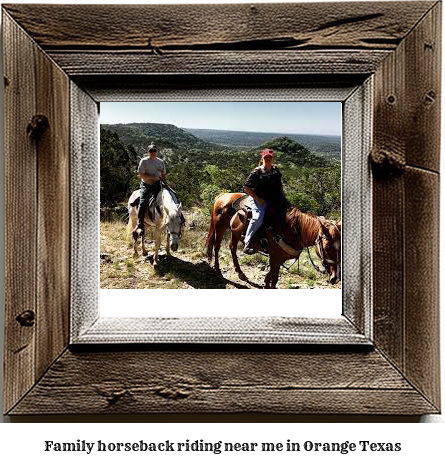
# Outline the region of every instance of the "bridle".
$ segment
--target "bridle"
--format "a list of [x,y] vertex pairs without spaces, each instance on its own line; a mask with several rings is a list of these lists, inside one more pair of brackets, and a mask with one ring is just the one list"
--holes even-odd
[[184,226],[186,222],[182,212],[178,214],[177,217],[180,217],[179,230],[179,232],[178,233],[169,231],[169,234],[172,236],[177,236],[178,240],[179,241],[182,235],[182,231]]
[[[338,268],[338,274],[340,278],[341,254],[340,248],[336,248],[337,255],[335,260],[328,258],[325,248],[323,246],[323,238],[329,243],[331,242],[326,235],[322,232],[320,232],[316,240],[315,245],[317,251],[325,271],[325,273],[329,273],[329,265],[336,265]],[[338,227],[333,222],[332,225],[336,228],[336,232],[339,233]]]

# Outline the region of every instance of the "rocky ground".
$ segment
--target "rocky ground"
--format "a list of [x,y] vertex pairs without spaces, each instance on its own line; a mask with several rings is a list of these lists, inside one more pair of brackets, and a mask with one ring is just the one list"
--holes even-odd
[[[126,225],[119,221],[102,221],[100,231],[100,276],[101,288],[112,289],[186,288],[212,289],[225,288],[236,288],[245,289],[262,287],[267,270],[268,257],[258,254],[247,256],[242,254],[240,249],[238,254],[241,267],[249,281],[241,281],[234,269],[227,240],[223,243],[220,254],[220,263],[222,276],[217,275],[207,261],[205,246],[207,231],[206,218],[200,214],[189,212],[186,216],[188,225],[183,233],[179,250],[168,257],[165,252],[165,239],[161,249],[159,266],[155,269],[152,264],[153,241],[148,232],[147,247],[150,253],[146,258],[140,254],[138,258],[133,258],[133,250],[126,238]],[[285,263],[290,269],[281,269],[278,288],[341,288],[341,282],[332,287],[327,281],[327,277],[317,272],[311,264],[305,250],[297,263],[290,262]],[[311,251],[311,256],[321,269],[320,263],[315,255],[315,251]]]

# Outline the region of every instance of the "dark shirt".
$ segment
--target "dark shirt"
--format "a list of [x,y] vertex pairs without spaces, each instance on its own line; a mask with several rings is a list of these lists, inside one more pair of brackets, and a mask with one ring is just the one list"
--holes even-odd
[[269,202],[281,202],[285,199],[281,179],[282,175],[277,167],[273,166],[270,171],[263,172],[260,167],[255,168],[250,174],[244,184],[247,187],[252,188],[257,196]]

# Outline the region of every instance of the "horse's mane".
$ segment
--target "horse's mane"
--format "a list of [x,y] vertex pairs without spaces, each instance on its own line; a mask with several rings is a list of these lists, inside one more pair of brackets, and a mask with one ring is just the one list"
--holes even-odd
[[312,240],[313,238],[317,236],[320,230],[320,223],[319,219],[316,215],[309,213],[302,213],[299,209],[295,207],[291,207],[286,214],[286,222],[291,228],[293,233],[299,237],[301,241],[305,243]]

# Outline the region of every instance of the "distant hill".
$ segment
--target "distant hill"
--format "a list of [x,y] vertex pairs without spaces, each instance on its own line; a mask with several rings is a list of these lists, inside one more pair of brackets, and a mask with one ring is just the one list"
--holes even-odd
[[[197,207],[209,211],[216,196],[223,192],[240,192],[248,175],[258,163],[260,150],[266,146],[274,149],[274,164],[278,166],[283,176],[284,191],[289,201],[303,211],[310,211],[321,215],[339,217],[341,201],[341,164],[339,158],[330,155],[334,152],[315,153],[300,143],[287,136],[264,138],[267,134],[261,133],[261,143],[245,148],[224,146],[203,140],[198,137],[172,125],[149,123],[101,125],[100,136],[100,188],[101,206],[108,206],[126,202],[132,191],[138,188],[140,180],[137,175],[137,168],[140,158],[144,155],[148,144],[153,141],[160,148],[160,157],[166,161],[168,182],[177,193],[178,197],[186,208]],[[248,133],[257,137],[251,139],[253,143],[258,141],[258,134]]]
[[307,148],[295,141],[287,137],[281,137],[265,141],[260,147],[253,150],[252,151],[257,154],[262,148],[272,148],[274,151],[274,162],[282,165],[289,165],[289,163],[296,165],[311,167],[320,167],[328,165],[330,163],[335,163],[335,160],[330,160],[325,156],[324,156],[310,152]]
[[238,131],[206,129],[198,129],[182,128],[187,132],[207,142],[231,147],[241,149],[248,149],[259,146],[262,146],[265,141],[286,137],[301,144],[313,153],[326,157],[340,159],[341,157],[341,136],[335,136],[312,135],[296,134],[292,134]]
[[123,144],[133,146],[136,152],[139,156],[143,156],[146,151],[146,147],[152,142],[162,150],[169,149],[176,151],[180,149],[188,149],[192,148],[202,150],[220,150],[224,148],[212,142],[205,141],[182,129],[172,124],[148,123],[130,123],[128,124],[102,124],[100,128],[115,132]]

